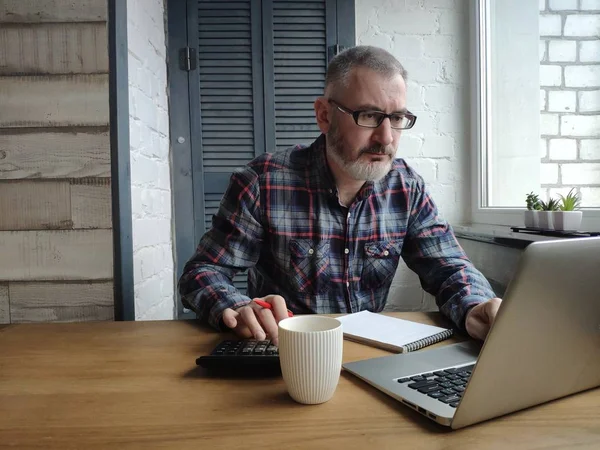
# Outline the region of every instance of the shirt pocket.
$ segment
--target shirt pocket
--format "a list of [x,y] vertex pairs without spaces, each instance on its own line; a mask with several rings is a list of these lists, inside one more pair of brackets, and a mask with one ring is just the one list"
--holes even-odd
[[366,288],[371,289],[378,288],[391,281],[397,269],[402,247],[402,241],[393,240],[387,241],[376,241],[366,243],[364,247],[364,263],[361,278],[361,284]]
[[329,288],[329,283],[331,276],[330,253],[330,243],[326,241],[316,243],[311,240],[301,240],[297,239],[291,241],[289,245],[290,253],[290,262],[291,284],[296,291],[311,295],[326,292]]

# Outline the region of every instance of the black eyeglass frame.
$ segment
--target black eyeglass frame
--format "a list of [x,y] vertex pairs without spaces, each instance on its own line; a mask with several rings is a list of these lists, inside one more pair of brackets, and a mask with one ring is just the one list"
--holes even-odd
[[[393,113],[387,114],[381,111],[371,110],[358,110],[354,111],[342,105],[338,102],[332,99],[328,99],[328,102],[334,105],[341,111],[351,116],[358,127],[369,128],[374,129],[379,127],[387,117],[390,119],[390,124],[393,116],[398,115],[402,115],[407,118],[411,119],[410,126],[402,128],[398,128],[391,125],[392,129],[399,130],[403,130],[410,129],[416,124],[417,116],[407,110],[406,112],[402,113]],[[376,126],[369,126],[358,124],[359,115],[363,113],[375,113],[379,115],[380,119]]]

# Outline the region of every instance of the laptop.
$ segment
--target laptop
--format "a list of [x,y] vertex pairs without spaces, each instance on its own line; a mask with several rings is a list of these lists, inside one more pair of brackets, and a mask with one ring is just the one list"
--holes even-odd
[[470,341],[416,352],[375,358],[343,364],[345,370],[437,423],[457,429],[600,386],[600,238],[587,237],[535,242],[527,246],[522,255],[516,272],[508,287],[498,314],[485,342]]

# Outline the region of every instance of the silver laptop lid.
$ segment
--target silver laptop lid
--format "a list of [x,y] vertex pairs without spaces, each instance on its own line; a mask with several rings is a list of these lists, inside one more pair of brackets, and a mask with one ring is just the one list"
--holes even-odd
[[536,242],[529,245],[524,252],[514,278],[509,285],[501,308],[482,350],[467,389],[452,421],[452,428],[459,428],[591,388],[600,386],[600,238],[578,238],[561,240]]

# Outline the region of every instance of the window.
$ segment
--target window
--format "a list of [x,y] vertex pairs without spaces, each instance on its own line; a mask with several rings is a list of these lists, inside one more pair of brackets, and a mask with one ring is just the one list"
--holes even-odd
[[600,229],[600,2],[582,0],[525,2],[517,0],[479,0],[474,15],[474,75],[477,82],[474,99],[474,175],[474,194],[473,222],[521,226],[526,194],[533,191],[544,200],[566,193],[573,188],[581,194],[584,211],[583,229]]

